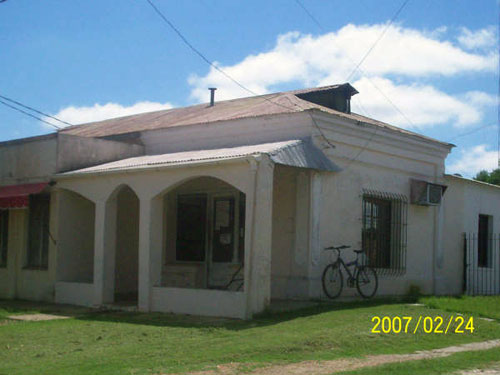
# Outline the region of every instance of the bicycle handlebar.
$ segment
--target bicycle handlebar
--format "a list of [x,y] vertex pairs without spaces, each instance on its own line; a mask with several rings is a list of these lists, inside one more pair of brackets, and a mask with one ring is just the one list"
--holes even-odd
[[337,247],[333,246],[327,247],[323,250],[340,250],[349,248],[352,246],[342,245],[340,246],[335,246]]

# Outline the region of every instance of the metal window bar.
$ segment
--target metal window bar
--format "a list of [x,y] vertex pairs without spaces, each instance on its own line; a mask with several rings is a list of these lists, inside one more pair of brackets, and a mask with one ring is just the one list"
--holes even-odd
[[464,293],[470,295],[500,295],[500,234],[490,234],[488,237],[487,262],[484,262],[484,253],[480,257],[479,250],[479,237],[478,233],[463,233],[463,239],[464,243],[463,247],[464,255]]
[[380,275],[400,275],[405,273],[406,269],[407,235],[407,197],[403,195],[365,189],[363,190],[362,217],[362,245],[365,253],[362,262],[375,268]]

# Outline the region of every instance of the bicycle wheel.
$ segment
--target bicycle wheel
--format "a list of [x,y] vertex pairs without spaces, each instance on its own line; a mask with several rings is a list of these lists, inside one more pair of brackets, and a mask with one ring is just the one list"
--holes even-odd
[[340,294],[342,290],[343,286],[343,278],[342,274],[340,270],[340,265],[337,261],[336,263],[329,264],[324,270],[322,277],[322,284],[324,292],[328,298],[332,299],[337,298]]
[[368,266],[359,267],[356,279],[356,287],[360,295],[364,298],[370,298],[374,296],[377,290],[378,286],[378,280],[377,275],[374,269]]

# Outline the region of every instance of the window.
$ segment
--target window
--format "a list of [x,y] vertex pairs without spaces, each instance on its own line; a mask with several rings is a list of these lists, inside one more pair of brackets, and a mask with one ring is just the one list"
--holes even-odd
[[9,210],[0,210],[0,267],[7,267],[8,242],[8,226]]
[[407,205],[406,197],[394,194],[370,191],[364,191],[363,198],[362,237],[362,244],[366,256],[365,260],[367,264],[381,270],[404,272],[406,267],[406,227]]
[[178,194],[177,199],[177,223],[176,246],[176,261],[204,262],[209,260],[215,263],[224,263],[243,262],[244,258],[245,214],[245,198],[243,194],[237,195],[233,193],[229,194],[199,193],[201,194]]
[[490,252],[491,246],[490,247],[491,237],[491,233],[492,217],[488,215],[479,214],[478,235],[478,267],[491,267],[491,256]]
[[177,202],[177,229],[176,252],[176,261],[198,261],[200,262],[205,260],[206,232],[207,196],[204,194],[190,194],[188,195],[179,195]]
[[48,266],[49,216],[49,209],[50,197],[47,195],[36,194],[38,195],[31,195],[29,205],[29,227],[27,267],[32,268],[39,268],[46,269]]

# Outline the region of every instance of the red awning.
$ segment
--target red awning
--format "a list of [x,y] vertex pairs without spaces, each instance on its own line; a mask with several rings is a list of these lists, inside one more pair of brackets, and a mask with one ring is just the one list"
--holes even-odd
[[29,203],[29,194],[37,194],[41,192],[48,184],[48,182],[42,182],[44,183],[25,184],[4,186],[0,186],[0,209],[11,208],[18,208],[27,207]]

